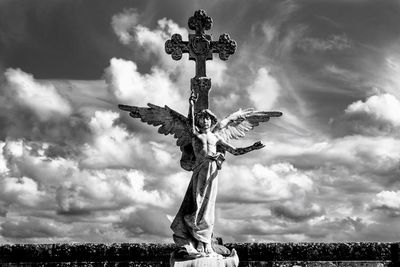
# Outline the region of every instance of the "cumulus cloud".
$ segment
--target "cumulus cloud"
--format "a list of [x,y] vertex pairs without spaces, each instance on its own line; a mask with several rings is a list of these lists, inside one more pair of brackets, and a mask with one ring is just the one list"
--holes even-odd
[[350,104],[345,110],[342,116],[332,120],[333,131],[338,135],[355,134],[359,134],[373,136],[380,136],[384,135],[389,136],[397,136],[400,128],[400,119],[398,115],[400,111],[400,101],[394,96],[387,93],[369,96],[365,101],[359,100]]
[[301,172],[289,163],[279,163],[268,166],[264,166],[257,163],[253,167],[241,166],[235,166],[225,165],[220,175],[220,197],[222,201],[237,202],[259,203],[290,199],[302,198],[305,193],[313,190],[314,184],[312,180],[306,174]]
[[233,239],[238,242],[256,240],[275,241],[284,239],[284,235],[292,233],[304,234],[299,224],[306,224],[314,218],[325,214],[325,209],[313,201],[312,197],[318,192],[318,185],[314,181],[315,177],[311,176],[307,171],[297,169],[291,164],[287,162],[282,162],[269,165],[256,164],[251,168],[244,166],[236,166],[224,165],[219,178],[218,214],[217,221],[224,227],[217,227],[216,231]]
[[0,181],[0,187],[1,199],[7,203],[17,203],[23,206],[33,208],[39,206],[46,201],[45,195],[46,196],[45,192],[41,191],[38,186],[37,182],[27,177],[18,178],[10,177],[2,177]]
[[[120,233],[118,240],[128,242],[127,236],[122,230],[130,232],[129,238],[144,242],[149,236],[153,236],[156,241],[160,234],[156,227],[152,230],[148,228],[149,222],[153,221],[154,226],[162,220],[156,214],[164,214],[165,226],[169,223],[166,216],[167,212],[180,196],[176,189],[182,186],[182,179],[174,175],[170,177],[177,183],[175,187],[166,180],[158,178],[154,181],[152,174],[133,169],[87,169],[80,166],[77,158],[51,158],[46,156],[47,143],[17,140],[7,140],[2,148],[2,155],[4,159],[4,170],[0,175],[0,215],[4,216],[11,211],[24,209],[29,214],[35,215],[35,220],[24,215],[9,217],[2,225],[1,235],[8,240],[43,242],[54,240],[64,242],[69,240],[106,242],[115,241],[116,236],[111,234],[108,224],[115,223],[115,233]],[[140,207],[147,216],[141,227],[143,230],[140,235],[133,235],[130,218],[132,207]],[[105,127],[111,127],[114,120],[110,119],[110,125],[105,121],[98,121],[92,125],[103,131]],[[160,145],[155,143],[155,150],[159,157],[168,160],[166,156],[159,151]],[[167,243],[168,226],[164,227],[162,236]],[[92,222],[90,226],[78,226],[83,222],[88,220]],[[79,228],[83,236],[75,235]],[[155,208],[160,212],[146,212]],[[64,222],[70,222],[70,227],[65,227]]]
[[[46,156],[46,144],[8,140],[3,148],[3,153],[5,160],[6,171],[0,174],[1,198],[5,203],[40,209],[57,209],[60,214],[69,215],[86,215],[96,211],[117,209],[135,204],[168,207],[175,199],[177,195],[163,191],[162,181],[155,182],[152,175],[132,169],[109,169],[103,165],[100,169],[87,168],[78,163],[78,159],[50,158]],[[149,162],[152,155],[142,161]],[[105,157],[109,156],[104,150]],[[134,160],[131,156],[127,160]],[[106,132],[104,136],[110,133]],[[153,188],[149,187],[151,183]],[[50,201],[52,199],[57,202]]]
[[114,31],[119,38],[120,42],[126,45],[130,43],[133,39],[133,35],[129,32],[133,27],[137,25],[138,21],[138,16],[139,16],[136,10],[134,9],[123,9],[125,10],[121,13],[113,15],[111,23],[112,26]]
[[[375,218],[371,219],[371,209],[370,201],[375,198],[376,192],[390,188],[397,188],[398,184],[400,160],[399,139],[391,137],[375,137],[356,135],[320,142],[303,143],[298,139],[289,144],[274,143],[267,146],[269,151],[265,155],[265,161],[278,160],[289,162],[295,166],[300,173],[305,173],[313,182],[314,189],[305,193],[306,198],[294,197],[289,201],[282,199],[277,203],[271,203],[269,207],[273,213],[286,221],[301,222],[303,217],[305,223],[324,214],[328,219],[355,216],[360,218],[365,222],[377,220]],[[358,238],[366,237],[368,232],[358,232],[354,236]],[[313,208],[313,203],[323,209]],[[372,208],[378,210],[376,202]],[[379,206],[390,214],[389,210]],[[380,224],[386,222],[376,222]],[[344,235],[342,239],[346,240]]]
[[165,167],[174,162],[172,158],[172,155],[166,151],[165,152],[166,145],[164,144],[160,144],[155,142],[151,142],[152,147],[151,148],[154,154],[154,159],[161,165],[159,166]]
[[118,113],[107,111],[96,111],[94,115],[89,122],[89,126],[93,133],[93,139],[91,143],[87,143],[83,148],[83,153],[85,156],[81,162],[84,166],[89,166],[93,168],[103,168],[113,166],[129,166],[133,165],[132,158],[136,155],[146,154],[146,150],[138,138],[136,138],[129,134],[126,129],[114,124],[115,120],[119,117]]
[[254,80],[254,83],[250,85],[247,89],[250,98],[254,104],[257,109],[262,110],[267,110],[271,109],[274,105],[281,91],[281,87],[277,79],[273,77],[269,71],[264,67],[263,67],[258,70],[257,75]]
[[153,68],[151,74],[142,74],[137,71],[137,66],[134,62],[127,60],[114,58],[110,60],[110,66],[106,69],[105,74],[106,80],[109,86],[109,90],[114,94],[117,100],[125,104],[140,106],[144,106],[148,103],[152,103],[160,106],[167,105],[176,108],[187,102],[183,98],[179,90],[177,90],[166,71],[158,68]]
[[1,150],[0,157],[0,174],[1,174],[7,171],[8,170],[6,161],[3,155],[3,151],[5,144],[4,142],[0,141],[0,152]]
[[389,212],[389,214],[396,216],[400,216],[400,192],[399,190],[397,191],[383,191],[379,193],[373,198],[371,206],[372,209],[378,209],[385,210]]
[[167,206],[172,202],[168,195],[160,191],[147,189],[145,187],[148,182],[144,173],[136,170],[127,170],[129,171],[107,169],[102,171],[93,171],[85,170],[80,172],[77,170],[71,180],[58,187],[56,194],[56,198],[58,205],[58,210],[60,214],[72,215],[77,214],[85,215],[98,211],[104,210],[109,211],[128,207],[132,205],[149,205],[163,207]]
[[[142,136],[138,134],[130,132],[122,125],[116,123],[119,118],[120,114],[110,111],[96,111],[89,123],[89,127],[93,135],[92,140],[83,145],[81,151],[82,153],[80,163],[81,167],[98,169],[109,168],[140,168],[154,171],[153,164],[154,159],[158,159],[162,167],[168,169],[171,161],[177,162],[177,158],[173,160],[172,155],[168,150],[170,145],[174,151],[178,152],[179,148],[175,146],[172,136],[169,137],[171,142],[167,148],[165,144],[158,143],[153,141],[150,142],[144,141]],[[154,134],[156,134],[156,128],[153,128]]]
[[48,81],[44,82],[34,79],[33,75],[26,73],[19,69],[7,69],[0,83],[0,137],[3,141],[9,137],[17,139],[25,138],[29,140],[45,140],[45,142],[54,142],[56,146],[65,147],[67,143],[81,143],[89,135],[84,116],[72,108],[72,104],[67,96],[61,95],[60,91],[68,92],[67,89],[61,90],[52,83]]
[[270,153],[276,157],[292,162],[303,169],[317,169],[323,167],[329,170],[336,166],[349,170],[353,173],[356,172],[371,178],[375,174],[383,175],[380,181],[383,185],[388,183],[388,179],[394,181],[394,178],[398,172],[397,167],[400,161],[400,152],[398,148],[400,144],[400,140],[392,137],[374,137],[358,135],[352,135],[323,142],[308,143],[296,145],[276,144],[270,148]]
[[24,106],[28,107],[32,112],[36,113],[40,120],[45,121],[55,116],[67,116],[71,114],[71,107],[68,101],[58,93],[52,84],[48,83],[40,83],[35,80],[32,75],[26,73],[19,69],[7,69],[4,74],[6,78],[8,92],[11,96],[15,96],[17,103]]
[[131,8],[129,9],[124,9],[123,12],[113,15],[111,23],[115,34],[117,35],[122,43],[126,45],[130,45],[136,42],[141,46],[148,46],[146,53],[150,51],[159,55],[165,54],[165,52],[160,50],[160,45],[164,45],[165,41],[170,38],[172,34],[177,33],[187,37],[188,32],[187,29],[180,27],[171,20],[164,18],[157,21],[157,29],[151,30],[139,23],[139,15],[136,9]]
[[400,102],[397,98],[392,95],[388,94],[383,94],[381,95],[375,95],[370,97],[364,102],[360,100],[351,104],[346,108],[345,113],[350,115],[363,114],[374,118],[377,120],[382,120],[392,124],[395,126],[400,126],[400,118],[398,115],[400,112]]
[[69,175],[67,170],[74,168],[76,164],[73,159],[67,159],[58,157],[56,158],[47,157],[46,152],[49,146],[48,143],[35,142],[31,142],[20,140],[11,140],[7,140],[3,150],[3,154],[6,160],[7,171],[4,173],[4,177],[14,177],[19,178],[24,177],[28,177],[38,183],[40,188],[43,185],[53,186],[58,185],[64,178],[63,176]]
[[147,51],[143,51],[149,56],[158,56],[154,59],[160,60],[158,61],[165,66],[170,66],[185,62],[174,62],[171,57],[165,53],[164,45],[166,40],[170,39],[172,35],[176,33],[181,35],[183,39],[184,38],[189,35],[187,29],[181,27],[170,19],[163,18],[157,21],[157,28],[152,30],[148,28],[141,25],[137,25],[133,29],[136,35],[136,39],[135,40],[141,47],[146,48]]

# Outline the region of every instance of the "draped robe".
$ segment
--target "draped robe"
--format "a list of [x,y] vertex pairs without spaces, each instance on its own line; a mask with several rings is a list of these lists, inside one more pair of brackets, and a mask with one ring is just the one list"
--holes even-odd
[[171,225],[171,229],[173,230],[173,237],[174,241],[178,246],[185,247],[189,246],[196,247],[196,244],[200,241],[204,243],[211,243],[211,239],[214,227],[215,207],[218,183],[218,168],[216,160],[207,158],[195,151],[199,147],[195,140],[193,143],[196,157],[196,161],[193,169],[193,173],[181,206],[174,220]]

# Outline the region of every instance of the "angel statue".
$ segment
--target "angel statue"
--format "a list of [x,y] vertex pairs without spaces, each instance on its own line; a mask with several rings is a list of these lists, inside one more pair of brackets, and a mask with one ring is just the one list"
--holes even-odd
[[207,108],[194,114],[194,104],[197,97],[192,93],[189,102],[190,107],[188,118],[173,110],[167,106],[161,107],[151,104],[146,107],[138,107],[123,105],[119,105],[120,109],[130,112],[130,116],[154,126],[162,125],[157,132],[165,135],[172,134],[177,140],[177,144],[182,150],[181,167],[188,171],[193,171],[192,176],[181,206],[171,225],[174,242],[181,248],[180,252],[183,252],[192,257],[199,257],[209,255],[215,255],[211,240],[213,235],[215,206],[218,182],[218,174],[224,160],[226,151],[234,155],[240,155],[265,147],[261,142],[257,142],[250,146],[242,148],[236,148],[227,142],[230,140],[244,137],[246,132],[252,129],[261,122],[266,122],[272,117],[280,117],[282,112],[274,112],[256,111],[252,109],[239,110],[218,122],[217,117]]

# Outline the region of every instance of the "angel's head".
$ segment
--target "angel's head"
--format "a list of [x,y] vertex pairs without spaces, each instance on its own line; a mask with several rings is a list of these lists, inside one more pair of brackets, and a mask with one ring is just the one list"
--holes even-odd
[[199,128],[204,129],[210,128],[217,124],[217,118],[209,109],[205,109],[195,114],[195,123]]

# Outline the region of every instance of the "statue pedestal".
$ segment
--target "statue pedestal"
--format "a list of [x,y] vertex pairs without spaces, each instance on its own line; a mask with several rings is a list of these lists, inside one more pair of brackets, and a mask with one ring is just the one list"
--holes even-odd
[[173,267],[238,267],[239,261],[239,259],[235,250],[233,248],[231,255],[227,257],[223,257],[219,255],[219,257],[202,257],[194,259],[177,259],[175,253],[171,254],[170,262],[170,266]]

